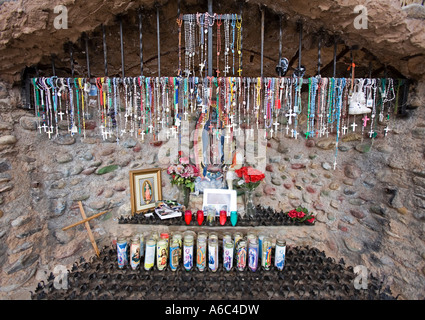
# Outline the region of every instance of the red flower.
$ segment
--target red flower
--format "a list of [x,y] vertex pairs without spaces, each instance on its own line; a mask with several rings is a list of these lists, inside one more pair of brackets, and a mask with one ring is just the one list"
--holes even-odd
[[297,218],[301,218],[305,217],[305,213],[301,211],[300,212],[296,212],[296,214]]
[[296,210],[292,210],[288,212],[288,216],[291,218],[296,218],[297,216],[297,212]]
[[235,172],[238,176],[238,177],[242,178],[243,176],[247,175],[247,167],[243,167],[237,170],[235,170]]
[[314,217],[310,217],[312,218],[307,220],[309,223],[313,223],[315,219]]

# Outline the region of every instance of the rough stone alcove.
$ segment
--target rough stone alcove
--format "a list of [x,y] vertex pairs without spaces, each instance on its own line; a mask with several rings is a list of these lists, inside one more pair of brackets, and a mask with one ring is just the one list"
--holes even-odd
[[[337,171],[331,171],[333,139],[313,139],[305,141],[294,141],[282,135],[268,140],[266,182],[256,191],[256,200],[264,205],[287,210],[302,203],[318,213],[316,228],[263,228],[258,230],[284,234],[290,244],[313,245],[339,260],[342,256],[349,265],[363,265],[387,282],[394,294],[406,299],[422,299],[425,279],[425,249],[423,237],[425,212],[425,184],[424,151],[425,123],[423,105],[425,100],[424,63],[425,36],[423,19],[402,8],[399,1],[360,1],[368,9],[369,29],[356,30],[353,25],[355,5],[342,0],[310,1],[289,1],[214,2],[214,12],[238,12],[242,8],[243,22],[243,55],[244,75],[254,77],[260,75],[260,8],[265,11],[264,76],[274,76],[278,55],[279,15],[283,15],[283,37],[282,54],[291,62],[290,75],[297,64],[298,39],[297,22],[303,21],[302,61],[310,77],[317,72],[317,43],[319,31],[323,30],[322,63],[321,76],[332,76],[333,38],[338,35],[336,75],[342,77],[349,77],[350,47],[356,66],[356,76],[408,78],[411,82],[407,113],[395,119],[396,126],[388,137],[378,137],[371,148],[354,133],[341,142]],[[158,159],[159,146],[129,138],[120,145],[103,141],[94,130],[84,139],[64,135],[52,141],[36,131],[33,114],[20,87],[23,76],[52,76],[52,54],[57,76],[69,77],[71,73],[70,52],[72,46],[76,78],[87,75],[84,34],[88,37],[91,76],[104,76],[102,23],[106,29],[108,52],[108,76],[121,76],[121,64],[118,15],[124,20],[125,75],[132,76],[140,75],[138,8],[143,7],[143,58],[144,76],[157,76],[156,8],[154,1],[77,1],[53,2],[21,0],[0,3],[0,111],[0,178],[1,182],[0,217],[0,297],[6,299],[29,298],[29,291],[58,264],[70,266],[81,256],[91,257],[92,249],[83,226],[64,232],[60,228],[81,219],[76,201],[83,201],[88,213],[111,209],[107,215],[90,223],[99,245],[109,245],[112,238],[120,234],[128,235],[142,231],[142,227],[117,225],[117,218],[130,212],[128,171],[137,168],[166,167],[170,159]],[[177,26],[175,22],[178,8],[176,1],[160,1],[161,75],[176,76],[178,56]],[[60,3],[68,8],[69,29],[57,31],[53,26],[55,15],[53,9]],[[206,12],[207,1],[181,1],[181,13]],[[172,197],[175,191],[164,173],[163,188],[165,196]],[[95,173],[100,169],[112,164],[118,165],[118,170],[101,175]],[[202,200],[193,198],[193,208]],[[303,92],[303,102],[308,100]]]

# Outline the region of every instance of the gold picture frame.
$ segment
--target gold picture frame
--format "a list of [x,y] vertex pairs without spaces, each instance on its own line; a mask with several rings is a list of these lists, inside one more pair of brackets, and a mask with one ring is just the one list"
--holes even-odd
[[131,207],[132,215],[146,212],[147,211],[156,207],[156,202],[162,200],[162,193],[161,168],[154,168],[150,169],[134,170],[129,172],[130,176]]

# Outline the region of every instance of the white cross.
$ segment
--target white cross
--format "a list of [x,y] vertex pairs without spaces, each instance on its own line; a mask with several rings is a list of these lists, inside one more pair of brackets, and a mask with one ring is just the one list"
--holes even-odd
[[225,137],[227,144],[229,141],[230,137],[231,136],[227,135]]
[[169,139],[170,137],[170,132],[167,128],[166,133],[166,138]]
[[107,132],[106,128],[103,127],[102,132],[102,137],[104,141],[107,137]]
[[45,123],[44,122],[43,126],[40,127],[43,128],[43,129],[46,134],[46,128],[48,128],[48,125],[47,127]]
[[337,163],[335,159],[335,162],[333,164],[333,169],[336,170],[336,167]]
[[172,127],[171,130],[171,132],[175,139],[177,136],[177,132],[175,127]]
[[199,64],[200,70],[201,76],[202,74],[203,70],[205,66],[205,63],[203,62]]
[[374,133],[375,132],[371,129],[369,132],[369,137],[372,138],[372,137]]
[[58,114],[60,117],[61,122],[63,119],[64,112],[63,114],[63,112],[59,112]]
[[144,142],[144,138],[145,132],[142,130],[140,134],[141,136],[142,134],[142,139]]
[[226,65],[228,66],[225,66],[225,68],[224,73],[226,77],[227,73],[229,73],[230,66]]
[[165,122],[166,124],[166,122],[165,118],[162,118],[162,120],[160,122],[162,126],[161,126],[163,129]]
[[149,132],[152,133],[153,125],[151,124],[147,127],[150,129]]
[[125,128],[124,130],[123,128],[121,131],[121,134],[119,135],[124,136],[122,135],[126,133],[126,132]]
[[352,127],[352,131],[354,132],[357,125],[354,121],[350,126]]
[[288,124],[292,124],[292,117],[294,117],[298,114],[294,113],[291,113],[291,110],[288,111],[290,112],[284,115],[289,118],[288,120]]
[[51,136],[52,132],[53,134],[53,130],[49,130],[46,132],[48,135],[50,140]]
[[275,130],[277,133],[277,128],[279,125],[279,124],[276,120],[273,124],[274,128],[275,126]]
[[175,124],[178,128],[180,125],[180,123],[181,121],[177,116],[175,120]]
[[289,131],[289,127],[287,123],[285,130],[286,128],[286,135],[288,135]]
[[273,137],[273,133],[274,131],[272,127],[270,131],[271,137],[272,138]]
[[342,128],[343,135],[345,135],[348,129],[348,128],[345,124]]
[[388,133],[388,131],[392,130],[387,126],[389,125],[387,125],[384,130],[385,131],[385,135],[384,133],[385,137]]
[[186,110],[184,113],[185,120],[187,120],[187,117],[188,113]]
[[328,128],[325,128],[324,134],[326,134],[327,138],[329,136],[329,132]]
[[238,136],[240,136],[241,132],[241,130],[242,130],[240,126],[239,125],[238,129],[235,130],[238,132]]

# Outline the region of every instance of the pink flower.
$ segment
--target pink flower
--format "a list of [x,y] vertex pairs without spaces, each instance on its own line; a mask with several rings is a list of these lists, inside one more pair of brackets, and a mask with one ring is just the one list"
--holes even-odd
[[168,167],[167,172],[169,174],[171,174],[175,172],[175,167],[176,166],[172,165]]
[[181,165],[177,165],[175,169],[175,171],[177,174],[181,174],[184,170],[184,166],[180,164]]
[[189,172],[185,171],[182,173],[181,172],[181,177],[186,178],[192,177],[191,176],[191,174]]
[[189,158],[187,157],[181,157],[180,159],[180,163],[183,164],[189,164]]
[[186,173],[190,176],[192,176],[194,173],[193,167],[189,165],[189,167],[188,165],[185,169],[185,173]]

